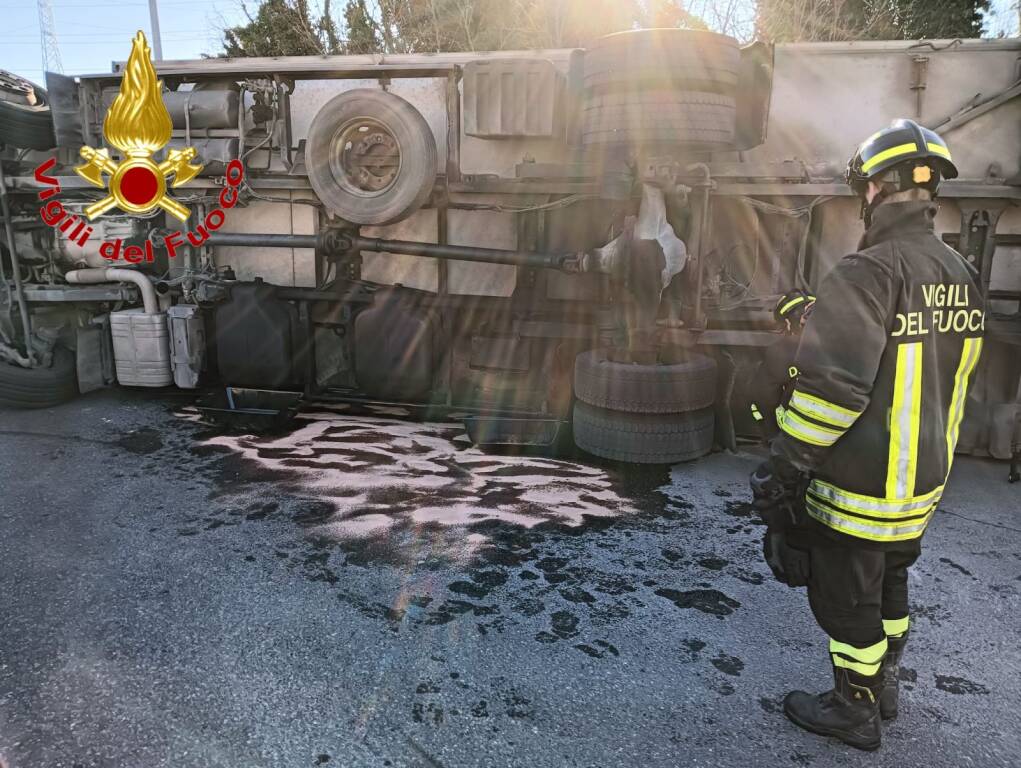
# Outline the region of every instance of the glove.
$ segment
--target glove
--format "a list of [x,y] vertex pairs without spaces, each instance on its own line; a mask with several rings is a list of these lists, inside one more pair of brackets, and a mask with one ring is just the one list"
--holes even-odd
[[773,528],[767,528],[763,542],[763,554],[766,562],[776,579],[780,582],[790,587],[799,587],[807,585],[810,574],[810,556],[808,552],[792,546],[787,542],[787,535],[784,531]]
[[780,457],[772,457],[760,465],[750,477],[750,482],[753,498],[753,506],[768,526],[778,528],[784,528],[796,522],[796,506],[800,501],[805,475],[791,464]]
[[757,468],[750,478],[754,506],[768,527],[763,542],[763,557],[777,580],[791,587],[803,586],[807,584],[810,560],[807,552],[789,545],[787,530],[798,523],[798,512],[806,476],[788,462],[778,457],[772,457]]

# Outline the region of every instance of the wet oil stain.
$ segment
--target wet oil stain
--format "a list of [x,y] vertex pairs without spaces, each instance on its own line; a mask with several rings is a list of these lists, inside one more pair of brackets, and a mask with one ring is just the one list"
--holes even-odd
[[[719,551],[699,552],[660,537],[689,529],[698,538],[727,527],[730,534],[755,534],[759,527],[749,505],[719,487],[711,511],[690,501],[663,471],[643,472],[607,464],[489,455],[452,443],[461,430],[392,420],[361,420],[332,416],[312,419],[289,437],[208,436],[188,454],[192,469],[212,481],[211,514],[201,525],[293,524],[303,536],[258,555],[332,590],[344,605],[396,632],[456,624],[484,636],[524,628],[539,644],[561,644],[578,652],[582,663],[612,663],[628,653],[612,629],[632,616],[662,611],[651,595],[723,620],[742,605],[716,587],[717,573],[750,584],[762,584],[764,576],[735,562],[759,557],[754,535],[745,542],[730,539]],[[345,568],[407,568],[418,583],[390,599],[345,588]],[[723,652],[705,655],[706,642],[692,636],[681,642],[680,658],[688,663],[707,661],[724,676],[703,680],[718,695],[731,696],[736,688],[726,680],[741,676],[745,662]],[[533,709],[528,695],[507,691],[497,697],[475,689],[481,696],[459,703],[465,717],[492,718],[495,707],[499,715],[526,717]],[[439,726],[456,712],[435,678],[418,682],[411,720],[424,726]],[[691,588],[662,588],[659,584],[700,578]],[[721,524],[719,513],[724,506],[728,522]]]
[[702,589],[683,591],[663,588],[656,590],[655,594],[671,601],[678,607],[684,609],[694,609],[717,617],[721,619],[733,613],[733,611],[741,606],[740,602],[715,589]]
[[441,705],[434,703],[429,703],[415,702],[412,708],[412,720],[417,723],[430,723],[437,726],[442,725],[444,721],[444,710]]
[[925,605],[915,604],[911,605],[910,612],[913,620],[924,619],[928,620],[933,626],[937,627],[941,626],[942,622],[950,618],[950,612],[939,603],[931,605]]
[[705,568],[716,571],[720,571],[729,564],[729,561],[723,558],[715,556],[703,557],[697,561],[699,565]]
[[952,568],[969,577],[973,577],[973,573],[968,570],[962,566],[956,563],[949,558],[945,557],[940,557],[939,561],[946,564]]
[[608,654],[615,656],[619,656],[619,650],[607,641],[601,640],[595,640],[592,645],[586,644],[578,644],[574,647],[590,656],[596,658],[603,658]]
[[685,650],[683,653],[686,662],[693,662],[698,660],[700,652],[707,646],[706,642],[696,638],[686,638],[682,644]]
[[782,701],[777,698],[772,698],[762,696],[764,697],[759,697],[758,702],[763,711],[769,714],[776,714],[782,712],[783,706]]
[[711,661],[712,665],[722,672],[732,676],[739,676],[744,667],[744,662],[739,658],[720,652]]
[[155,428],[144,427],[132,431],[113,441],[115,445],[135,455],[149,455],[162,449],[164,444],[159,432]]
[[937,688],[946,692],[959,695],[965,694],[970,695],[987,695],[991,692],[984,685],[960,677],[936,675],[936,684]]

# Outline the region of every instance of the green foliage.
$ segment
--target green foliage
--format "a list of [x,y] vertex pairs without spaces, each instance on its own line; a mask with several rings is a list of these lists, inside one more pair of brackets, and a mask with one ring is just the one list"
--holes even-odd
[[249,23],[224,30],[224,56],[239,57],[302,55],[311,55],[341,52],[342,47],[331,18],[329,0],[324,4],[323,14],[314,19],[307,0],[263,0],[254,18],[245,10]]
[[901,38],[907,39],[976,38],[981,36],[983,24],[983,13],[989,10],[989,0],[941,0],[911,1],[901,0],[898,4]]
[[982,30],[982,13],[989,8],[989,0],[759,0],[756,26],[758,38],[779,42],[802,41],[829,41],[871,39],[912,39],[969,38],[980,37]]
[[344,52],[351,54],[364,54],[378,52],[383,48],[375,26],[367,8],[365,0],[348,0],[343,12],[347,32]]
[[686,10],[683,0],[347,0],[342,11],[344,33],[338,37],[328,0],[318,18],[306,0],[264,0],[247,24],[224,30],[224,48],[226,56],[265,56],[340,53],[353,54],[522,49],[585,46],[602,35],[637,27],[679,27],[706,29],[704,22]]

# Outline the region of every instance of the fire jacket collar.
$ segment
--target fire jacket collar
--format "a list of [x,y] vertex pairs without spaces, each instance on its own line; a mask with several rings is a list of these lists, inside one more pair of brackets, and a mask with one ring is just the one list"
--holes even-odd
[[925,233],[934,231],[934,220],[939,207],[931,201],[907,201],[909,202],[885,203],[877,207],[874,212],[871,225],[862,237],[859,248],[861,250],[910,232]]

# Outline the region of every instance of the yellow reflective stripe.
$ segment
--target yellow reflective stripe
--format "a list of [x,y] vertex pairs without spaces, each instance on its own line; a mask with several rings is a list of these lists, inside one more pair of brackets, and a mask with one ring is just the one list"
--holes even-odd
[[888,644],[885,636],[882,640],[870,646],[863,648],[859,648],[830,638],[829,645],[829,650],[831,654],[842,654],[850,657],[860,662],[868,664],[875,664],[881,662],[888,649]]
[[902,635],[908,631],[910,623],[909,616],[902,617],[904,618],[889,620],[884,618],[883,623],[884,633],[889,637]]
[[783,315],[791,309],[795,307],[806,300],[802,295],[801,297],[797,297],[791,300],[782,306],[779,310],[779,314]]
[[950,151],[945,147],[939,144],[928,141],[927,146],[928,150],[944,157],[949,160],[951,159]]
[[830,638],[829,649],[834,666],[850,669],[866,676],[873,676],[879,673],[882,662],[888,650],[888,643],[885,636],[880,642],[865,648],[859,648]]
[[890,158],[918,151],[918,146],[914,143],[907,143],[883,150],[862,164],[862,173],[867,172],[876,165]]
[[753,417],[755,421],[762,421],[763,417],[757,405],[753,403],[751,406],[751,412]]
[[816,503],[810,496],[806,496],[806,510],[811,517],[833,529],[860,538],[876,541],[896,541],[907,540],[919,537],[924,531],[931,517],[935,505],[924,511],[924,517],[900,523],[864,519],[847,515]]
[[890,422],[890,436],[888,458],[888,469],[885,494],[887,498],[905,498],[913,496],[916,476],[921,409],[922,377],[922,342],[904,343],[898,347],[893,400]]
[[966,338],[963,345],[961,359],[956,373],[953,393],[947,419],[946,441],[947,445],[947,478],[953,462],[955,450],[959,435],[959,428],[963,415],[968,385],[970,376],[976,365],[981,353],[982,343],[982,338]]
[[902,502],[898,506],[888,505],[882,508],[878,505],[866,506],[853,503],[849,504],[842,500],[836,501],[819,492],[816,488],[810,486],[806,492],[818,500],[836,508],[840,511],[877,518],[881,522],[889,521],[893,523],[906,518],[912,518],[924,513],[938,501],[938,497],[930,497],[908,503]]
[[904,499],[889,499],[868,496],[847,491],[829,483],[813,478],[808,490],[834,506],[848,511],[876,516],[894,516],[922,510],[939,500],[944,489],[942,485],[924,494]]
[[840,656],[832,656],[834,666],[849,669],[867,677],[871,677],[879,674],[881,667],[881,663],[868,664],[851,661]]
[[829,483],[813,478],[809,490],[839,508],[871,515],[897,514],[918,510],[938,501],[944,489],[942,485],[926,493],[903,499],[890,499],[874,497],[847,491]]
[[781,426],[783,431],[795,438],[812,445],[827,447],[832,445],[844,433],[813,424],[803,419],[791,410],[787,408]]
[[816,396],[805,393],[799,390],[794,390],[790,400],[790,404],[806,415],[831,425],[845,430],[850,427],[861,414],[861,412],[857,412],[835,404]]

